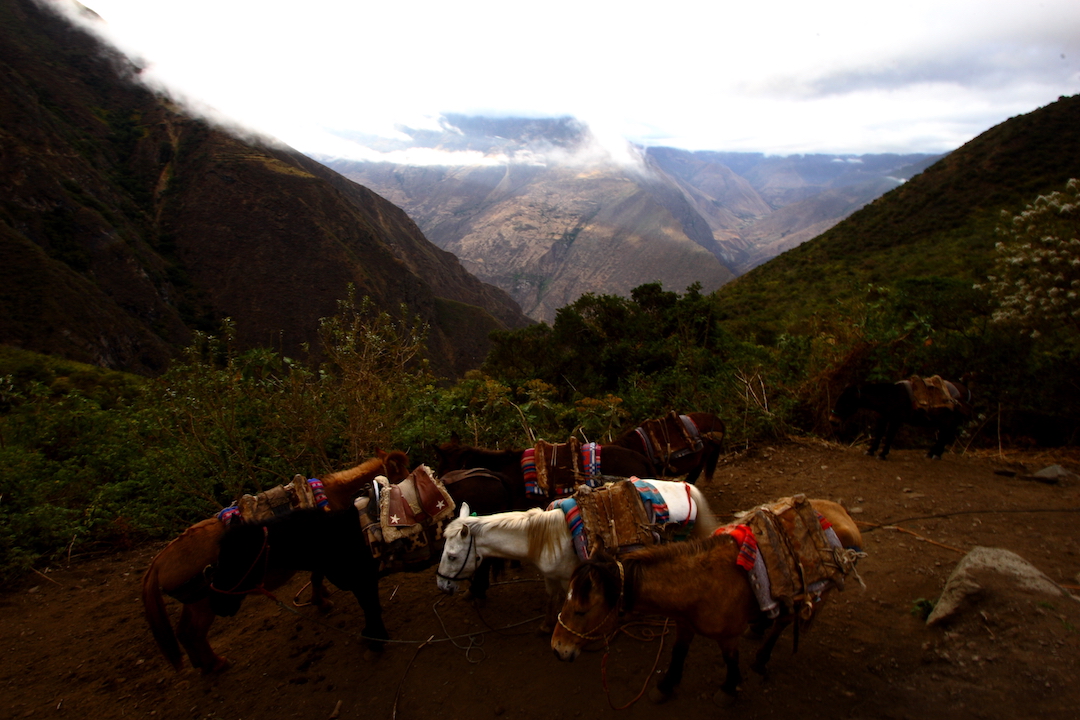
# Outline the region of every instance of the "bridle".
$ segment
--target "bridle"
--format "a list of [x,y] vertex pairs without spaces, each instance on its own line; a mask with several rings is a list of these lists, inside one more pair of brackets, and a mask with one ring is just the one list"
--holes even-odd
[[620,614],[625,594],[625,573],[623,564],[616,559],[615,563],[619,571],[619,595],[616,602],[593,629],[585,632],[579,632],[568,626],[562,619],[562,612],[560,611],[557,617],[557,625],[581,640],[589,641],[607,639],[607,635],[599,632],[607,623],[613,614]]
[[461,566],[453,576],[446,575],[437,570],[436,573],[437,577],[449,581],[459,581],[468,577],[462,575],[468,565],[468,561],[475,548],[476,532],[474,528],[470,534],[469,545],[463,560]]

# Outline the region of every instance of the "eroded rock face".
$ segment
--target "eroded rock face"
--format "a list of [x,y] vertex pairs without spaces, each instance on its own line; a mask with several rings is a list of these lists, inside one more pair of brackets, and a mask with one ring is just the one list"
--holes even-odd
[[952,622],[967,612],[985,611],[991,608],[1015,607],[1020,595],[1038,596],[1071,602],[1075,599],[1068,592],[1040,570],[1015,553],[1001,548],[976,547],[961,560],[948,580],[938,601],[927,619],[927,624],[931,626]]

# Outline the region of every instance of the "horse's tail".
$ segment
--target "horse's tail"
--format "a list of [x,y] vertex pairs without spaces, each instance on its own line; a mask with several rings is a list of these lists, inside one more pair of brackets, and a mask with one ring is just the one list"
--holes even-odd
[[158,556],[152,562],[142,579],[142,599],[145,615],[153,636],[161,652],[177,671],[182,667],[182,653],[165,606],[164,600],[159,580],[158,565]]
[[693,501],[697,507],[697,515],[691,537],[697,539],[709,537],[721,526],[710,507],[705,495],[694,485],[687,486]]

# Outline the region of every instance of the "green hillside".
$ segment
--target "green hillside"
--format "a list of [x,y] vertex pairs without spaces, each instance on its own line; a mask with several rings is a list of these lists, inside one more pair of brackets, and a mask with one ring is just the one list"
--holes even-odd
[[723,287],[716,295],[726,325],[737,334],[769,338],[779,332],[806,332],[819,317],[833,315],[838,304],[863,296],[868,285],[897,285],[927,278],[945,278],[971,284],[984,281],[994,259],[995,230],[1002,210],[1015,214],[1039,195],[1063,188],[1068,178],[1080,176],[1080,96],[1072,96],[994,127],[813,240],[787,252]]

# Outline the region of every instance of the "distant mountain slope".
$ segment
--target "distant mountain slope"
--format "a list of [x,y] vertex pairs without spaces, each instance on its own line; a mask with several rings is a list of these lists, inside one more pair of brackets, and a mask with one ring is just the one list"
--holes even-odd
[[1080,96],[1072,96],[995,126],[814,239],[789,250],[725,286],[716,296],[731,325],[753,334],[800,329],[817,313],[834,314],[837,300],[865,292],[867,283],[890,284],[907,278],[938,277],[983,283],[992,263],[995,229],[1003,209],[1015,214],[1040,194],[1060,190],[1070,177],[1080,177]]
[[307,344],[316,349],[318,319],[333,314],[351,282],[381,308],[395,312],[401,303],[431,325],[429,347],[435,370],[453,376],[478,365],[485,357],[489,330],[525,326],[529,321],[507,294],[470,276],[453,255],[433,246],[401,209],[289,148],[240,140],[187,115],[131,81],[138,71],[119,55],[30,0],[0,0],[0,64],[5,78],[0,95],[0,342],[112,367],[150,373],[159,372],[195,328],[216,331],[220,318],[233,317],[241,345],[270,347],[295,355]]
[[[552,321],[557,310],[587,292],[626,295],[643,282],[661,282],[666,288],[680,292],[696,281],[708,292],[788,247],[814,236],[903,180],[902,172],[929,155],[803,156],[778,159],[758,154],[730,154],[651,148],[636,161],[616,163],[597,146],[588,129],[572,119],[477,118],[453,115],[444,118],[443,131],[406,130],[407,135],[392,141],[351,138],[381,153],[421,148],[446,154],[446,166],[320,158],[325,164],[404,208],[435,244],[455,254],[477,276],[508,291],[531,318]],[[460,152],[474,152],[475,164],[461,164]],[[738,173],[724,161],[741,165]]]

